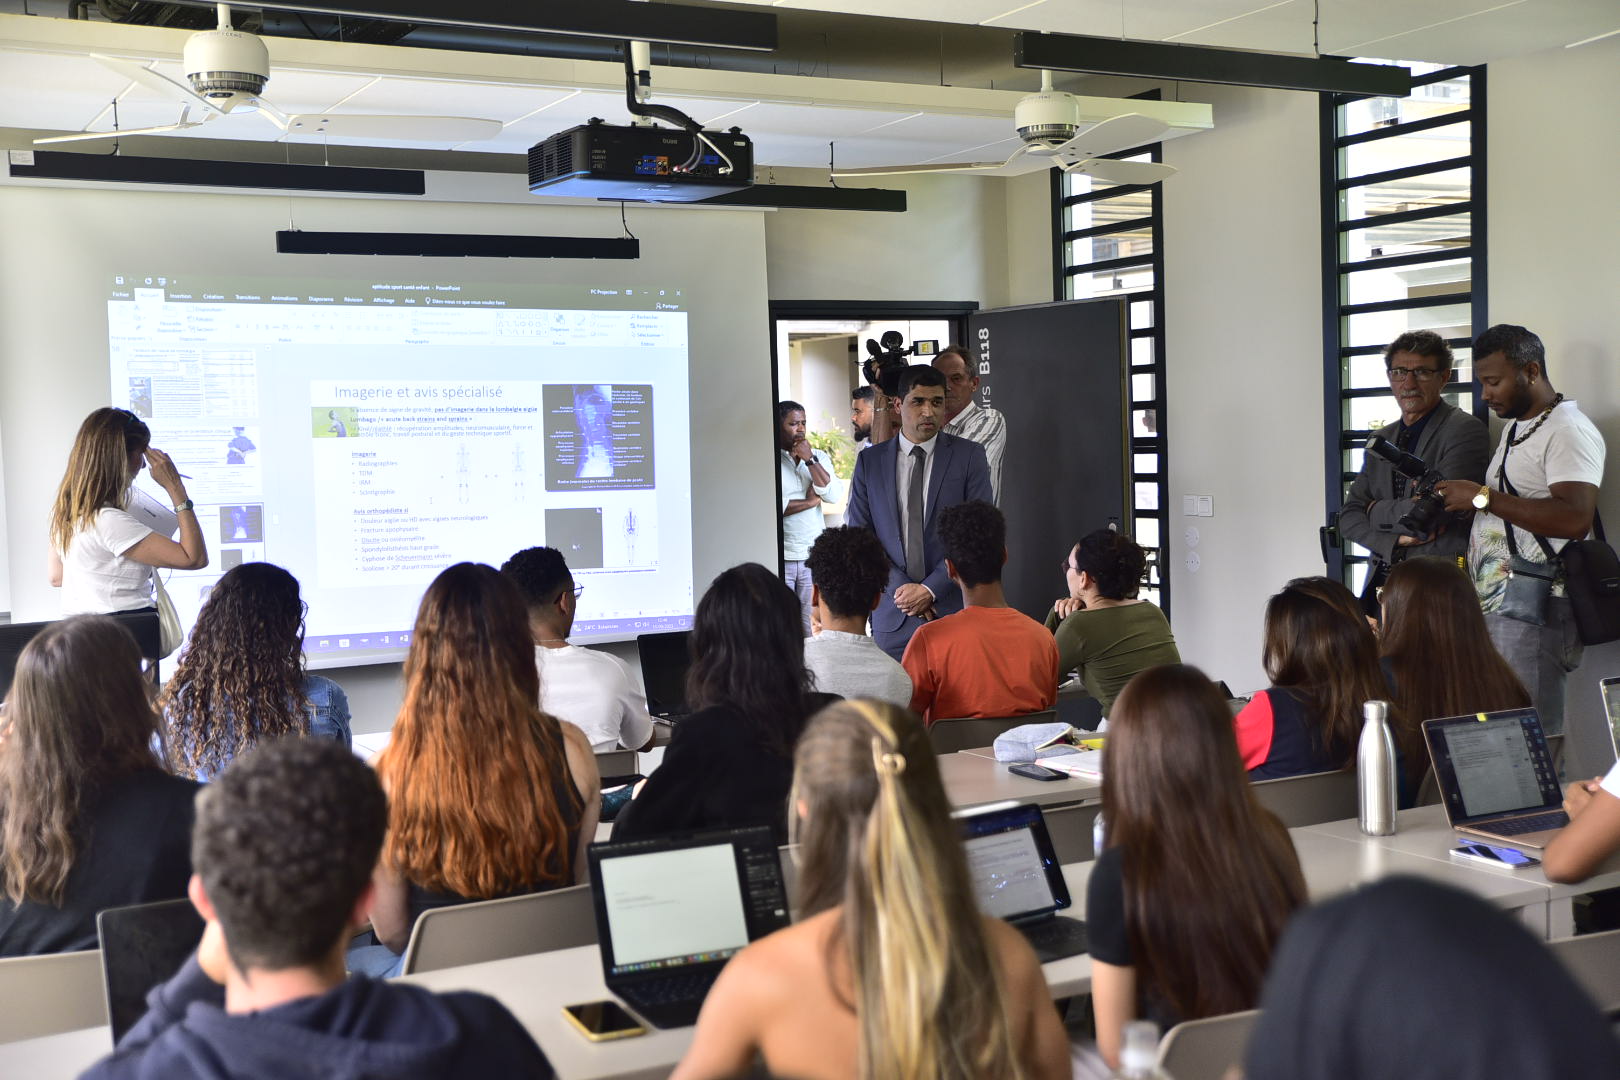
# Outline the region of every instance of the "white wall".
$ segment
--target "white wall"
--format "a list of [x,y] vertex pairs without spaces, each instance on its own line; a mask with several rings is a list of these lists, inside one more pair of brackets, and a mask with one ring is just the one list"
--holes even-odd
[[[1620,38],[1498,62],[1488,67],[1489,186],[1488,191],[1489,296],[1490,321],[1523,324],[1540,335],[1547,347],[1550,379],[1597,423],[1607,442],[1608,457],[1600,508],[1608,524],[1611,543],[1620,542],[1620,273],[1620,217],[1614,205],[1620,168],[1620,126],[1614,121],[1613,102],[1620,97]],[[1582,666],[1570,677],[1567,714],[1569,776],[1593,776],[1613,760],[1596,688],[1599,678],[1620,674],[1620,642],[1588,649]]]
[[[1323,516],[1321,317],[1318,224],[1317,98],[1309,93],[1198,86],[1197,99],[1214,103],[1215,130],[1164,144],[1164,160],[1181,171],[1164,186],[1167,385],[1172,613],[1181,656],[1240,693],[1267,685],[1260,660],[1264,603],[1290,577],[1324,572],[1316,535]],[[1181,517],[1181,494],[1212,495],[1213,518]],[[1182,535],[1189,524],[1201,534],[1197,548],[1189,548]],[[1196,551],[1202,563],[1195,573],[1186,566],[1188,551]]]

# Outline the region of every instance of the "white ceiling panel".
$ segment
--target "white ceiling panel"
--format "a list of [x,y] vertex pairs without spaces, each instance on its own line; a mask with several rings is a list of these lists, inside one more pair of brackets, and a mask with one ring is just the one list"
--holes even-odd
[[[904,142],[872,137],[852,137],[834,140],[837,165],[841,167],[865,167],[898,164],[913,164],[942,157],[957,160],[961,148],[953,143],[939,142]],[[812,137],[761,133],[755,136],[755,163],[759,166],[803,167],[825,169],[829,163],[829,140]],[[973,155],[961,155],[960,160],[969,160]]]
[[774,0],[773,7],[863,15],[878,15],[893,18],[973,24],[1003,13],[1027,0],[875,0]]
[[130,84],[128,80],[87,59],[70,60],[64,65],[63,58],[35,53],[0,50],[0,68],[3,90],[0,94],[0,127],[29,127],[47,129],[78,130],[88,123],[105,104]]
[[872,133],[903,140],[929,140],[948,141],[964,148],[1002,140],[1012,135],[1015,130],[1011,113],[1003,116],[962,116],[931,113],[913,115],[884,126]]
[[561,96],[558,92],[540,88],[399,78],[383,78],[370,81],[342,100],[337,111],[346,113],[446,115],[485,118],[508,122],[518,120]]
[[913,116],[916,110],[890,111],[803,105],[787,105],[765,102],[748,111],[745,129],[752,136],[757,130],[781,135],[818,137],[823,139],[851,137],[863,134],[881,126]]
[[291,69],[277,69],[272,62],[271,75],[265,89],[265,95],[276,107],[289,114],[328,111],[340,102],[377,80],[374,76],[307,72]]

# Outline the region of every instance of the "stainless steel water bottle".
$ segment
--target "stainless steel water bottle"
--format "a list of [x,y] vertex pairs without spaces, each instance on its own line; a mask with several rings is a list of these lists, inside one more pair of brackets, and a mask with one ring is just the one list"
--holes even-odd
[[1394,742],[1388,721],[1389,702],[1371,699],[1363,705],[1364,725],[1358,742],[1357,761],[1360,830],[1365,834],[1377,836],[1393,834],[1396,830],[1396,763]]

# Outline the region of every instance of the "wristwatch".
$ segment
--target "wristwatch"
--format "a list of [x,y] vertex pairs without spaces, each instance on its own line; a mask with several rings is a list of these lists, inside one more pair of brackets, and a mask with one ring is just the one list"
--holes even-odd
[[192,499],[188,498],[173,507],[174,511],[178,513],[194,509],[195,504]]
[[1488,509],[1490,500],[1491,490],[1488,486],[1482,484],[1478,492],[1471,500],[1472,504],[1477,510],[1484,511]]

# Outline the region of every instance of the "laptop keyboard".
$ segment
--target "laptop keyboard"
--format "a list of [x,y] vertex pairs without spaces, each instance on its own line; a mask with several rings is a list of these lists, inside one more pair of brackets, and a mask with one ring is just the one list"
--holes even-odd
[[718,976],[719,968],[705,971],[682,973],[660,978],[615,986],[615,992],[621,995],[633,1005],[649,1008],[691,1001],[701,1002]]
[[1568,814],[1560,810],[1529,817],[1495,822],[1487,827],[1490,832],[1503,835],[1520,835],[1561,828],[1569,824]]
[[1082,954],[1088,951],[1089,941],[1085,923],[1068,917],[1057,916],[1025,924],[1016,924],[1034,949],[1041,960],[1045,962]]

